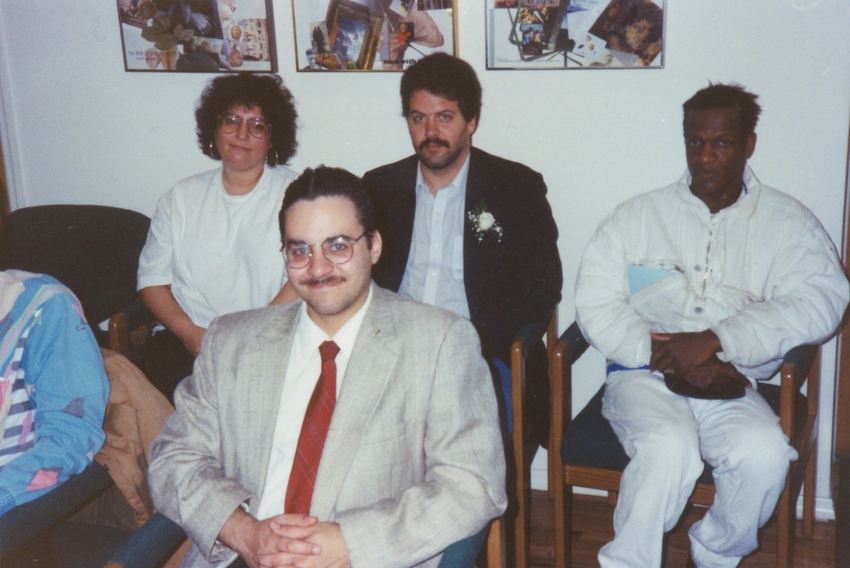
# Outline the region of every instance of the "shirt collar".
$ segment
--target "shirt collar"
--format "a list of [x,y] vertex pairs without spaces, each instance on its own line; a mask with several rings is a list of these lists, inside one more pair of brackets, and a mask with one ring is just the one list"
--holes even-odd
[[4,318],[10,313],[18,298],[24,291],[24,280],[38,276],[37,274],[30,273],[17,270],[8,270],[4,271],[0,271],[0,319]]
[[[735,203],[718,212],[717,214],[730,215],[734,215],[746,218],[750,217],[754,213],[761,191],[761,187],[760,182],[748,164],[745,168],[742,182],[745,189],[741,194]],[[692,180],[690,173],[687,169],[678,182],[679,194],[687,202],[705,207],[705,205],[698,197],[694,196],[690,189],[690,185]]]
[[[465,193],[468,175],[471,152],[469,152],[464,163],[453,180],[446,186],[438,191],[448,190],[447,193]],[[428,188],[423,179],[422,172],[421,161],[417,168],[416,191],[421,194],[422,190],[430,195]]]
[[300,335],[304,341],[303,346],[308,352],[317,351],[321,344],[332,339],[344,354],[350,357],[353,347],[371,301],[373,292],[370,284],[368,295],[364,304],[337,332],[333,338],[329,337],[308,315],[306,302],[302,302],[301,315],[297,324],[296,335]]

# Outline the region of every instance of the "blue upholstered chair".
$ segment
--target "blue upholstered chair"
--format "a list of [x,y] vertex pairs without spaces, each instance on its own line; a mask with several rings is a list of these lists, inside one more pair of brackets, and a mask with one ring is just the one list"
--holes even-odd
[[[553,474],[554,484],[555,567],[564,568],[570,563],[571,545],[572,487],[577,486],[606,491],[615,497],[619,489],[621,474],[629,460],[609,423],[602,415],[603,386],[571,421],[571,367],[589,346],[574,322],[560,338],[552,354],[550,374],[552,381],[552,448],[560,448],[561,460],[556,460]],[[779,416],[781,425],[799,454],[799,459],[791,464],[785,488],[777,506],[778,532],[777,567],[784,568],[791,566],[796,504],[801,487],[805,485],[803,511],[803,533],[809,538],[813,532],[816,449],[817,444],[819,369],[816,361],[819,345],[796,347],[787,353],[780,372],[782,385],[759,384],[759,391]],[[711,505],[715,491],[710,468],[707,464],[690,499],[693,504]],[[799,392],[804,381],[807,385],[806,397]]]

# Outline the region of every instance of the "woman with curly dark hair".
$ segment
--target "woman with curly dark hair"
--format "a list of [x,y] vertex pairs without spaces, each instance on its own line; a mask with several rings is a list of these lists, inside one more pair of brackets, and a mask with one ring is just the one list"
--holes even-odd
[[210,321],[221,314],[265,306],[282,290],[286,276],[276,220],[285,190],[297,174],[284,166],[296,152],[296,112],[291,94],[278,75],[239,74],[218,76],[207,84],[196,107],[197,138],[202,153],[222,163],[219,168],[181,180],[159,200],[139,263],[138,286],[142,300],[165,329],[153,335],[144,367],[151,381],[170,398],[178,381],[191,373],[192,363],[200,348],[202,338]]

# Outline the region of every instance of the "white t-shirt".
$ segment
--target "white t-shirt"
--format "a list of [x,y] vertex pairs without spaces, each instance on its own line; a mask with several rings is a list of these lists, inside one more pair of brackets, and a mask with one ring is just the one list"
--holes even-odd
[[196,325],[206,328],[212,319],[223,314],[266,306],[287,281],[277,220],[286,188],[298,175],[286,167],[266,168],[255,188],[244,196],[231,196],[223,189],[221,168],[193,176],[180,181],[159,200],[140,259],[137,289],[159,285],[171,285],[171,290],[179,305]]

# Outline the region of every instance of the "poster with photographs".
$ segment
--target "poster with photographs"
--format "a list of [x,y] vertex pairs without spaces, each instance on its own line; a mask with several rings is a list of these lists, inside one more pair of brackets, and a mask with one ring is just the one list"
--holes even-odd
[[125,70],[152,72],[167,71],[190,72],[237,72],[242,71],[277,72],[271,0],[117,0],[119,21],[121,31]]
[[663,53],[665,0],[487,0],[487,69],[605,69],[628,68],[663,68]]
[[456,55],[456,29],[454,0],[293,0],[296,47],[296,64],[298,71],[402,71],[426,55],[439,51]]

